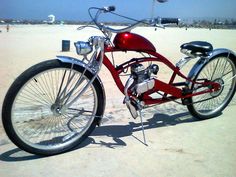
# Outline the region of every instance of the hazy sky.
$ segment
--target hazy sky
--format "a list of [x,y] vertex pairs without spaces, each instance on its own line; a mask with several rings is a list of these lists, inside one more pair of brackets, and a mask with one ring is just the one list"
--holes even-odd
[[[151,8],[153,0],[0,0],[0,18],[27,19],[46,19],[49,14],[54,14],[58,20],[89,20],[87,9],[92,6],[100,7],[112,5],[116,5],[116,12],[125,15],[139,19],[143,18],[147,18],[151,16]],[[188,18],[191,17],[230,18],[236,18],[236,0],[170,0],[166,3],[156,3],[155,10],[155,16],[168,17]],[[115,20],[113,18],[109,17],[111,20]]]

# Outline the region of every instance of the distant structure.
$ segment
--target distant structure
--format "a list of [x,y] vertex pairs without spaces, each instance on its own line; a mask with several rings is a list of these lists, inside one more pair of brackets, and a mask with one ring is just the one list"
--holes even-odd
[[51,15],[48,16],[48,22],[47,20],[48,24],[53,24],[55,21],[55,16],[51,14]]

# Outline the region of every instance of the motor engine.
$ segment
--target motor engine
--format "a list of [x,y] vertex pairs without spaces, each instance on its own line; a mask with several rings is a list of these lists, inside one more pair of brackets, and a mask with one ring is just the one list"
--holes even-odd
[[156,75],[158,73],[159,69],[158,65],[154,64],[149,65],[146,69],[142,64],[138,63],[140,64],[133,64],[131,67],[131,77],[133,77],[134,81],[132,85],[130,87],[131,90],[135,92],[135,93],[139,95],[147,91],[152,89],[154,86],[155,82],[151,75],[154,74]]

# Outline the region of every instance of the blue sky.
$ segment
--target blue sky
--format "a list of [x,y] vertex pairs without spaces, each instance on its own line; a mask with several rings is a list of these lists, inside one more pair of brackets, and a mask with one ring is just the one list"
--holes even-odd
[[[89,20],[87,9],[92,6],[101,7],[103,6],[114,5],[116,6],[116,12],[125,15],[138,19],[147,18],[151,16],[151,8],[153,0],[0,0],[0,18],[27,19],[46,19],[49,14],[54,14],[58,20]],[[236,18],[236,0],[170,0],[166,3],[156,3],[155,10],[155,16],[167,17],[190,18],[196,17],[225,18]],[[112,21],[114,17],[107,17]]]

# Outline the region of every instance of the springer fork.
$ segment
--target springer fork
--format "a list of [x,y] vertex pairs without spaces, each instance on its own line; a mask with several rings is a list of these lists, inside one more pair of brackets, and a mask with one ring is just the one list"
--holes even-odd
[[[93,54],[87,64],[85,62],[84,65],[85,69],[84,70],[77,82],[74,88],[72,89],[66,94],[64,93],[68,90],[67,89],[66,87],[62,92],[63,93],[58,93],[58,95],[57,100],[64,103],[62,104],[67,106],[65,107],[70,107],[89,87],[97,77],[99,72],[100,72],[103,61],[104,51],[104,44],[106,39],[102,37],[98,36],[95,36],[91,38],[91,42],[95,48],[95,50]],[[70,98],[76,88],[81,84],[84,79],[84,75],[88,68],[92,69],[94,71],[94,75],[77,95],[76,97],[69,101]],[[73,74],[68,76],[72,78],[67,79],[70,80],[72,79],[74,75]],[[97,56],[98,52],[100,57],[98,62],[97,60]],[[71,70],[73,69],[73,65],[72,63]],[[86,58],[87,58],[87,56],[83,56]],[[58,91],[61,92],[61,91],[62,90]],[[99,52],[97,51],[100,50]]]

